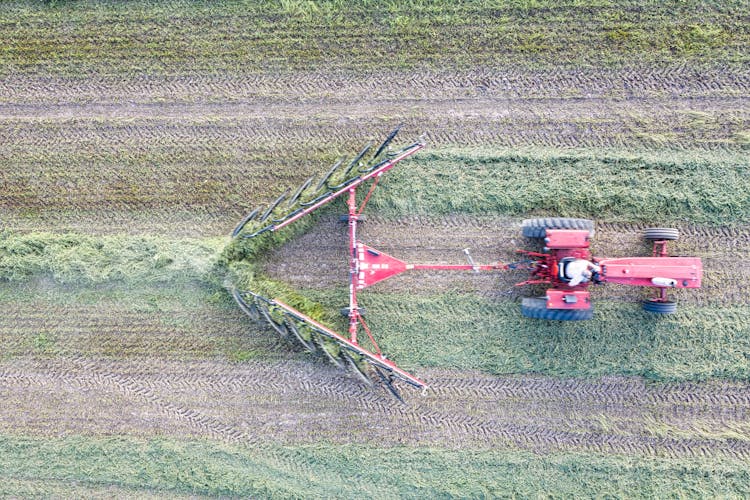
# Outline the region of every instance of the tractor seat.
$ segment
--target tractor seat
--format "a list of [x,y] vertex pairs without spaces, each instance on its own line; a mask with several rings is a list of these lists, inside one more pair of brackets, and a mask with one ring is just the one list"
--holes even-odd
[[558,267],[559,271],[558,272],[558,276],[559,280],[566,283],[570,282],[572,278],[567,274],[567,268],[568,264],[576,260],[576,257],[565,257],[559,261]]

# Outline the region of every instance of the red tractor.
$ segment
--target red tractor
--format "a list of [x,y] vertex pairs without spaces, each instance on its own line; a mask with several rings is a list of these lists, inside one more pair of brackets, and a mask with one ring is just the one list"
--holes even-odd
[[531,279],[518,284],[551,284],[544,297],[524,298],[522,302],[522,315],[532,318],[555,320],[584,320],[593,318],[593,309],[588,288],[591,284],[614,283],[655,288],[655,295],[643,302],[644,309],[654,314],[669,314],[676,311],[676,303],[667,299],[667,290],[673,288],[697,288],[701,287],[702,265],[700,258],[690,257],[670,257],[667,252],[667,242],[678,239],[679,233],[677,229],[663,228],[650,228],[645,230],[645,238],[653,244],[652,257],[593,258],[589,248],[594,233],[594,223],[585,219],[553,218],[523,220],[522,228],[524,237],[542,240],[544,245],[543,252],[520,251],[531,259]]
[[[699,258],[667,256],[667,242],[678,238],[678,230],[657,228],[646,230],[645,237],[654,243],[652,257],[593,258],[589,249],[594,230],[593,222],[585,219],[553,218],[530,219],[523,222],[523,235],[544,242],[542,251],[519,251],[528,257],[521,263],[476,265],[467,251],[468,264],[445,265],[427,264],[409,264],[360,242],[357,231],[365,207],[383,175],[396,165],[424,147],[420,141],[393,153],[388,148],[399,129],[395,129],[372,155],[370,143],[346,165],[341,159],[316,184],[311,177],[289,198],[290,190],[283,194],[265,210],[255,209],[237,225],[231,236],[237,239],[252,239],[278,231],[336,199],[346,197],[348,212],[343,218],[348,227],[349,304],[341,311],[348,319],[348,334],[340,334],[277,298],[266,297],[257,291],[230,288],[241,309],[254,318],[264,317],[273,328],[286,338],[293,340],[312,352],[320,353],[338,366],[348,365],[365,381],[370,381],[365,367],[370,366],[393,394],[400,398],[393,382],[400,380],[416,387],[425,387],[424,381],[400,368],[382,352],[364,318],[364,312],[358,302],[358,292],[385,279],[410,270],[500,271],[510,269],[529,269],[532,278],[517,285],[551,284],[544,297],[522,299],[522,313],[525,317],[552,320],[583,320],[592,318],[593,310],[588,286],[608,282],[655,288],[655,296],[644,302],[644,308],[652,313],[667,314],[676,311],[675,303],[667,300],[666,293],[669,288],[697,288],[701,286],[702,266]],[[367,193],[358,201],[357,190],[368,185]]]

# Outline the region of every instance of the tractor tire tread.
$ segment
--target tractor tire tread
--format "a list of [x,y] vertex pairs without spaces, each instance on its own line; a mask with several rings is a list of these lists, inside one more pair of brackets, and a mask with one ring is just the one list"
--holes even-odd
[[525,219],[522,224],[522,228],[523,236],[530,238],[544,238],[546,234],[546,229],[562,229],[585,230],[589,230],[589,236],[593,238],[595,231],[593,221],[588,219],[553,217],[546,217],[548,218]]
[[651,313],[661,315],[672,314],[676,312],[677,308],[677,304],[672,301],[668,301],[644,300],[642,304],[644,310]]
[[546,297],[536,297],[534,298],[523,298],[521,306],[521,311],[523,316],[528,318],[561,321],[573,321],[588,320],[593,317],[593,306],[588,309],[548,309],[546,306]]
[[650,241],[663,240],[668,240],[673,241],[679,239],[679,230],[672,228],[648,228],[644,230],[644,235],[646,239]]

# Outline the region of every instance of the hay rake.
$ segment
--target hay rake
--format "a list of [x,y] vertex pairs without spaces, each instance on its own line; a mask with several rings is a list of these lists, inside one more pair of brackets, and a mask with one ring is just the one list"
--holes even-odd
[[[644,302],[644,309],[654,314],[671,314],[677,306],[666,298],[667,288],[700,288],[703,268],[700,259],[691,257],[669,257],[666,248],[667,242],[678,238],[678,230],[661,228],[646,229],[645,237],[654,244],[652,257],[594,258],[588,247],[594,232],[593,221],[582,219],[552,218],[525,220],[522,225],[523,236],[544,242],[543,252],[518,251],[526,256],[526,260],[511,264],[495,263],[487,265],[477,265],[465,249],[468,265],[410,264],[379,251],[357,240],[357,227],[363,212],[383,174],[424,147],[420,140],[392,154],[388,148],[398,132],[396,127],[369,157],[373,144],[367,144],[344,168],[344,160],[337,161],[317,183],[310,177],[290,196],[291,190],[287,190],[265,209],[256,208],[238,224],[232,233],[233,238],[251,239],[280,230],[346,194],[348,213],[343,218],[348,224],[349,277],[349,305],[341,310],[348,319],[348,335],[340,334],[277,298],[268,298],[255,291],[232,289],[233,297],[243,311],[255,320],[263,319],[284,338],[326,358],[340,368],[350,368],[365,384],[374,384],[369,368],[393,395],[403,402],[395,382],[400,381],[417,388],[426,388],[425,382],[399,367],[382,352],[364,318],[364,313],[358,302],[357,292],[385,279],[410,270],[490,271],[516,269],[525,269],[531,272],[531,278],[516,285],[551,285],[544,297],[524,298],[521,305],[522,316],[550,320],[584,320],[593,317],[593,308],[587,286],[607,282],[656,288],[656,296]],[[565,273],[576,266],[574,261],[585,263],[598,271],[580,283]],[[368,182],[369,186],[360,204],[357,200],[357,190]],[[366,348],[360,341],[363,333],[372,348]],[[244,231],[250,223],[254,229]]]
[[[377,377],[394,396],[402,400],[394,381],[399,380],[418,388],[425,387],[425,383],[415,376],[400,368],[382,352],[365,321],[357,302],[357,291],[368,285],[385,278],[383,273],[394,260],[363,245],[356,240],[357,224],[382,175],[398,163],[424,148],[424,142],[418,141],[396,152],[390,152],[389,147],[399,131],[397,126],[370,156],[373,143],[367,144],[348,164],[339,159],[316,184],[312,177],[303,182],[293,194],[288,189],[265,209],[256,208],[238,224],[232,233],[233,238],[256,238],[266,233],[278,231],[342,196],[347,194],[349,211],[347,217],[349,232],[350,264],[350,306],[344,309],[349,320],[348,336],[340,334],[280,300],[266,297],[254,291],[233,290],[232,295],[242,310],[255,320],[264,319],[283,337],[298,343],[311,352],[320,354],[342,369],[348,367],[366,384],[374,383],[367,367],[372,367]],[[357,205],[357,191],[363,184],[372,182],[360,206]],[[365,348],[360,342],[360,334],[364,332],[372,345],[372,349]],[[251,222],[254,227],[252,231],[243,231]],[[378,269],[375,274],[365,273],[369,270]]]

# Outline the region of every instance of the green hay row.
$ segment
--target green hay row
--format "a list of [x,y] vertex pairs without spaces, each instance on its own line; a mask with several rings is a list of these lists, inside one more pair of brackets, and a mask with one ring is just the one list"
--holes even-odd
[[747,61],[748,34],[742,22],[746,5],[740,1],[711,3],[685,2],[649,5],[647,15],[637,0],[622,0],[613,4],[596,0],[559,3],[549,0],[498,2],[407,1],[403,2],[283,0],[279,2],[156,2],[100,3],[53,1],[42,3],[28,1],[4,2],[0,14],[7,21],[0,29],[0,38],[7,41],[0,52],[0,66],[5,74],[43,72],[76,75],[95,73],[175,74],[189,72],[228,72],[337,69],[353,71],[374,71],[383,69],[465,67],[496,64],[499,57],[507,64],[539,66],[627,65],[632,61],[671,63],[682,61],[705,65],[740,64]]
[[0,478],[3,482],[3,493],[12,496],[68,496],[76,491],[88,496],[102,491],[139,497],[156,494],[162,496],[183,494],[196,495],[271,498],[405,498],[587,497],[745,497],[750,495],[750,476],[746,464],[726,459],[676,459],[617,456],[577,453],[542,455],[506,450],[454,450],[431,448],[375,448],[350,445],[326,445],[283,447],[271,445],[248,448],[201,441],[180,441],[168,439],[145,440],[125,437],[107,438],[35,438],[0,435]]
[[15,233],[8,231],[0,231],[0,281],[21,282],[35,277],[48,276],[55,281],[63,284],[95,285],[110,282],[121,282],[134,284],[174,282],[211,279],[211,274],[217,264],[218,254],[227,239],[221,238],[198,240],[167,240],[151,236],[102,236],[96,237],[73,233],[63,234],[41,233]]
[[396,216],[407,214],[447,214],[456,213],[580,217],[626,222],[687,221],[699,224],[730,225],[750,221],[750,191],[738,187],[747,185],[750,175],[746,162],[740,155],[718,155],[714,160],[705,154],[672,153],[666,152],[637,154],[531,149],[482,152],[459,150],[438,150],[421,153],[402,168],[394,169],[371,202],[371,212]]

